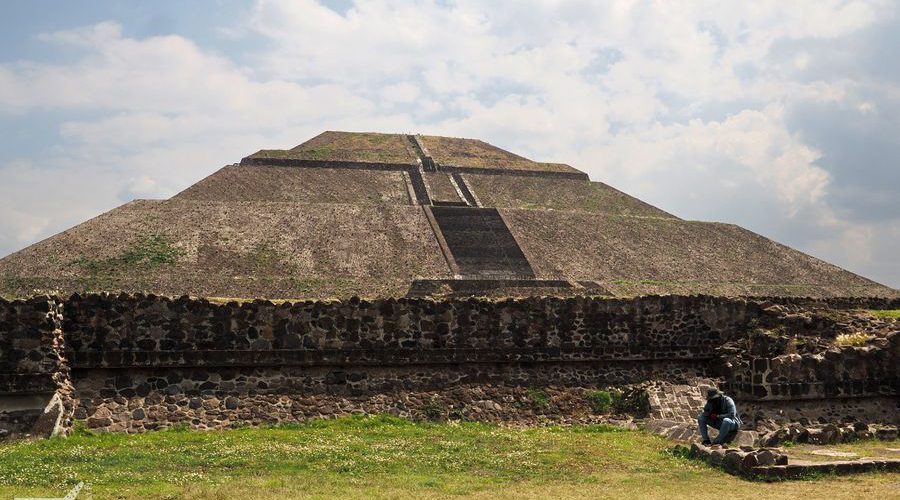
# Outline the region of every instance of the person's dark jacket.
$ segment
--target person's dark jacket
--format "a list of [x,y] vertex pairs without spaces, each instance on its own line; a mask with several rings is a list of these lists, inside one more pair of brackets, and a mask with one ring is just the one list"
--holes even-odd
[[717,418],[732,418],[739,426],[743,425],[737,412],[736,405],[731,397],[723,395],[721,397],[710,400],[709,399],[703,409],[703,413],[708,416],[715,414]]

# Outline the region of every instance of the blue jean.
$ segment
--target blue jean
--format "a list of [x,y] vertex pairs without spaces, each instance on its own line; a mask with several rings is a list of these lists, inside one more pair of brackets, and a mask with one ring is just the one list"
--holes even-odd
[[722,444],[732,431],[737,431],[739,427],[735,420],[731,418],[717,418],[711,421],[705,414],[701,414],[698,419],[699,431],[703,441],[709,441],[710,439],[708,434],[707,425],[711,426],[719,430],[719,434],[713,444]]

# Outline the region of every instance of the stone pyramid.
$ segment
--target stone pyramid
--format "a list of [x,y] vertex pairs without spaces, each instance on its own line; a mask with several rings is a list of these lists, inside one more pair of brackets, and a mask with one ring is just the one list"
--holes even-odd
[[262,150],[221,169],[168,200],[135,200],[0,260],[0,294],[10,296],[97,291],[117,291],[227,298],[309,299],[467,294],[509,296],[534,295],[579,295],[704,294],[730,296],[802,296],[821,297],[898,296],[898,292],[734,225],[683,220],[600,182],[591,182],[586,174],[568,165],[533,161],[478,140],[419,135],[327,132],[289,150]]

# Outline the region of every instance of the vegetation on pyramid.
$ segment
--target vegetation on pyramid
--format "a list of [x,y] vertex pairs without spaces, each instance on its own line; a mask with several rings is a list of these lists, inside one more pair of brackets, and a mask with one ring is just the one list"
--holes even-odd
[[168,200],[135,200],[0,260],[0,295],[11,298],[41,293],[130,292],[228,298],[313,299],[431,295],[582,295],[705,294],[727,296],[898,297],[899,292],[732,225],[684,220],[608,186],[567,165],[533,161],[478,140],[419,135],[325,132],[290,150],[262,150],[216,172]]
[[334,132],[328,131],[290,150],[262,150],[247,157],[254,160],[285,159],[318,161],[398,164],[415,165],[417,158],[404,136],[395,134]]

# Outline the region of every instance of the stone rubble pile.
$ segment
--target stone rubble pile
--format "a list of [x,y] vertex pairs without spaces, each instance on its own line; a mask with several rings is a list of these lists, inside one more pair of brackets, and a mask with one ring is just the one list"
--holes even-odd
[[693,443],[690,453],[693,457],[704,459],[713,465],[722,466],[730,472],[738,474],[751,474],[754,468],[788,464],[788,456],[780,450],[772,448],[755,448],[751,446],[731,447],[726,448],[719,445],[705,445],[698,443]]
[[762,430],[759,440],[760,445],[768,447],[776,447],[788,443],[833,444],[844,443],[864,439],[895,440],[898,436],[898,428],[892,425],[870,424],[858,422],[851,424],[827,424],[823,426],[805,426],[799,423],[793,423],[786,426],[777,426],[773,429],[771,424],[760,423],[758,429]]
[[116,397],[102,405],[91,415],[77,411],[76,418],[85,419],[87,428],[100,431],[138,432],[185,424],[202,429],[219,429],[245,425],[268,425],[297,422],[313,418],[331,418],[356,414],[386,414],[417,420],[467,420],[520,425],[559,425],[607,423],[627,428],[637,428],[629,415],[597,414],[592,410],[587,396],[590,391],[582,388],[548,387],[539,389],[496,385],[467,385],[436,391],[403,391],[387,394],[349,396],[329,395],[283,395],[261,394],[234,396],[204,394],[195,396],[151,394],[145,397],[126,398]]

